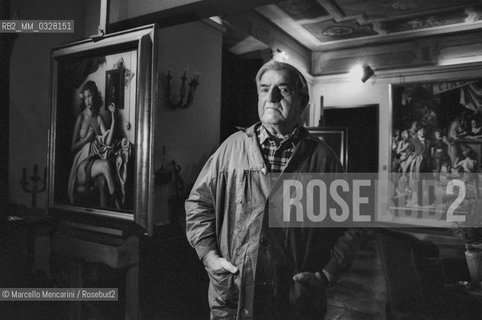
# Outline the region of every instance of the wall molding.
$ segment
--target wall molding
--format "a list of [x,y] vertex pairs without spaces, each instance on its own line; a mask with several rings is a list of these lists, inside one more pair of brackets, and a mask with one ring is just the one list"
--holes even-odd
[[481,29],[474,32],[459,34],[447,34],[415,39],[411,41],[396,42],[380,45],[330,51],[317,51],[312,54],[312,64],[311,73],[314,75],[347,73],[354,64],[369,64],[377,73],[382,70],[388,70],[429,66],[434,66],[438,67],[451,61],[456,61],[463,56],[463,62],[468,63],[476,62],[482,60],[482,47],[479,42],[482,35]]

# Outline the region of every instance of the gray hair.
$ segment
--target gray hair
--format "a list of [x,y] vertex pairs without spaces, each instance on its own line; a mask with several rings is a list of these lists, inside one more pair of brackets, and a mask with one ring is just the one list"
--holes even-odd
[[306,79],[300,71],[296,68],[290,64],[274,60],[270,60],[263,65],[258,71],[255,78],[258,88],[262,77],[267,71],[272,70],[287,70],[292,78],[295,82],[295,89],[297,93],[301,95],[302,99],[302,107],[304,107],[308,104],[309,98],[309,92],[307,83]]

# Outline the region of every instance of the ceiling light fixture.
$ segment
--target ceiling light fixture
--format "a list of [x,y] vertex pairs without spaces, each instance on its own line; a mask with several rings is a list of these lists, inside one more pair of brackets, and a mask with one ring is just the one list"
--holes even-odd
[[363,74],[363,68],[361,65],[357,65],[353,67],[352,67],[349,73],[349,77],[350,77],[352,81],[357,81],[362,78]]
[[364,84],[368,79],[374,75],[374,72],[372,68],[368,65],[367,65],[363,67],[363,73],[361,79],[361,80]]
[[289,58],[288,54],[286,52],[279,49],[275,49],[277,50],[273,50],[272,55],[273,53],[273,60],[279,61],[282,62],[287,62]]
[[372,76],[374,75],[374,71],[371,67],[367,65],[363,66],[359,65],[356,65],[350,70],[349,75],[352,80],[355,81],[361,80],[364,83]]

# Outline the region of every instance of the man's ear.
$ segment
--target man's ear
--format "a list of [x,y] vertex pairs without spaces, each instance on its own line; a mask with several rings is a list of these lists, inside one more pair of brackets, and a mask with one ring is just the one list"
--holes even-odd
[[303,104],[305,107],[306,108],[308,106],[309,102],[309,97],[307,96],[303,98]]
[[305,112],[308,107],[308,104],[304,104],[304,105],[305,106],[301,105],[303,107],[300,107],[299,114],[300,116]]
[[300,113],[304,113],[302,112],[308,107],[309,97],[308,95],[302,95],[301,98],[301,106],[300,110],[301,109]]

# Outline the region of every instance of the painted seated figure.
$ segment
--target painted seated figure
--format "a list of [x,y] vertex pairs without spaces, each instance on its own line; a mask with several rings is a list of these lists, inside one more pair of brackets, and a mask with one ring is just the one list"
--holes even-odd
[[91,191],[98,190],[99,194],[99,203],[100,207],[105,207],[114,206],[117,208],[121,208],[121,200],[119,196],[119,182],[112,163],[109,159],[113,151],[113,133],[115,125],[115,114],[116,108],[114,104],[107,106],[112,118],[109,129],[106,126],[103,118],[99,111],[102,101],[99,91],[94,81],[87,81],[83,87],[81,93],[81,111],[75,122],[71,150],[74,154],[73,163],[69,177],[68,188],[69,201],[72,203],[86,202],[81,199],[82,195],[87,198],[91,197]]

